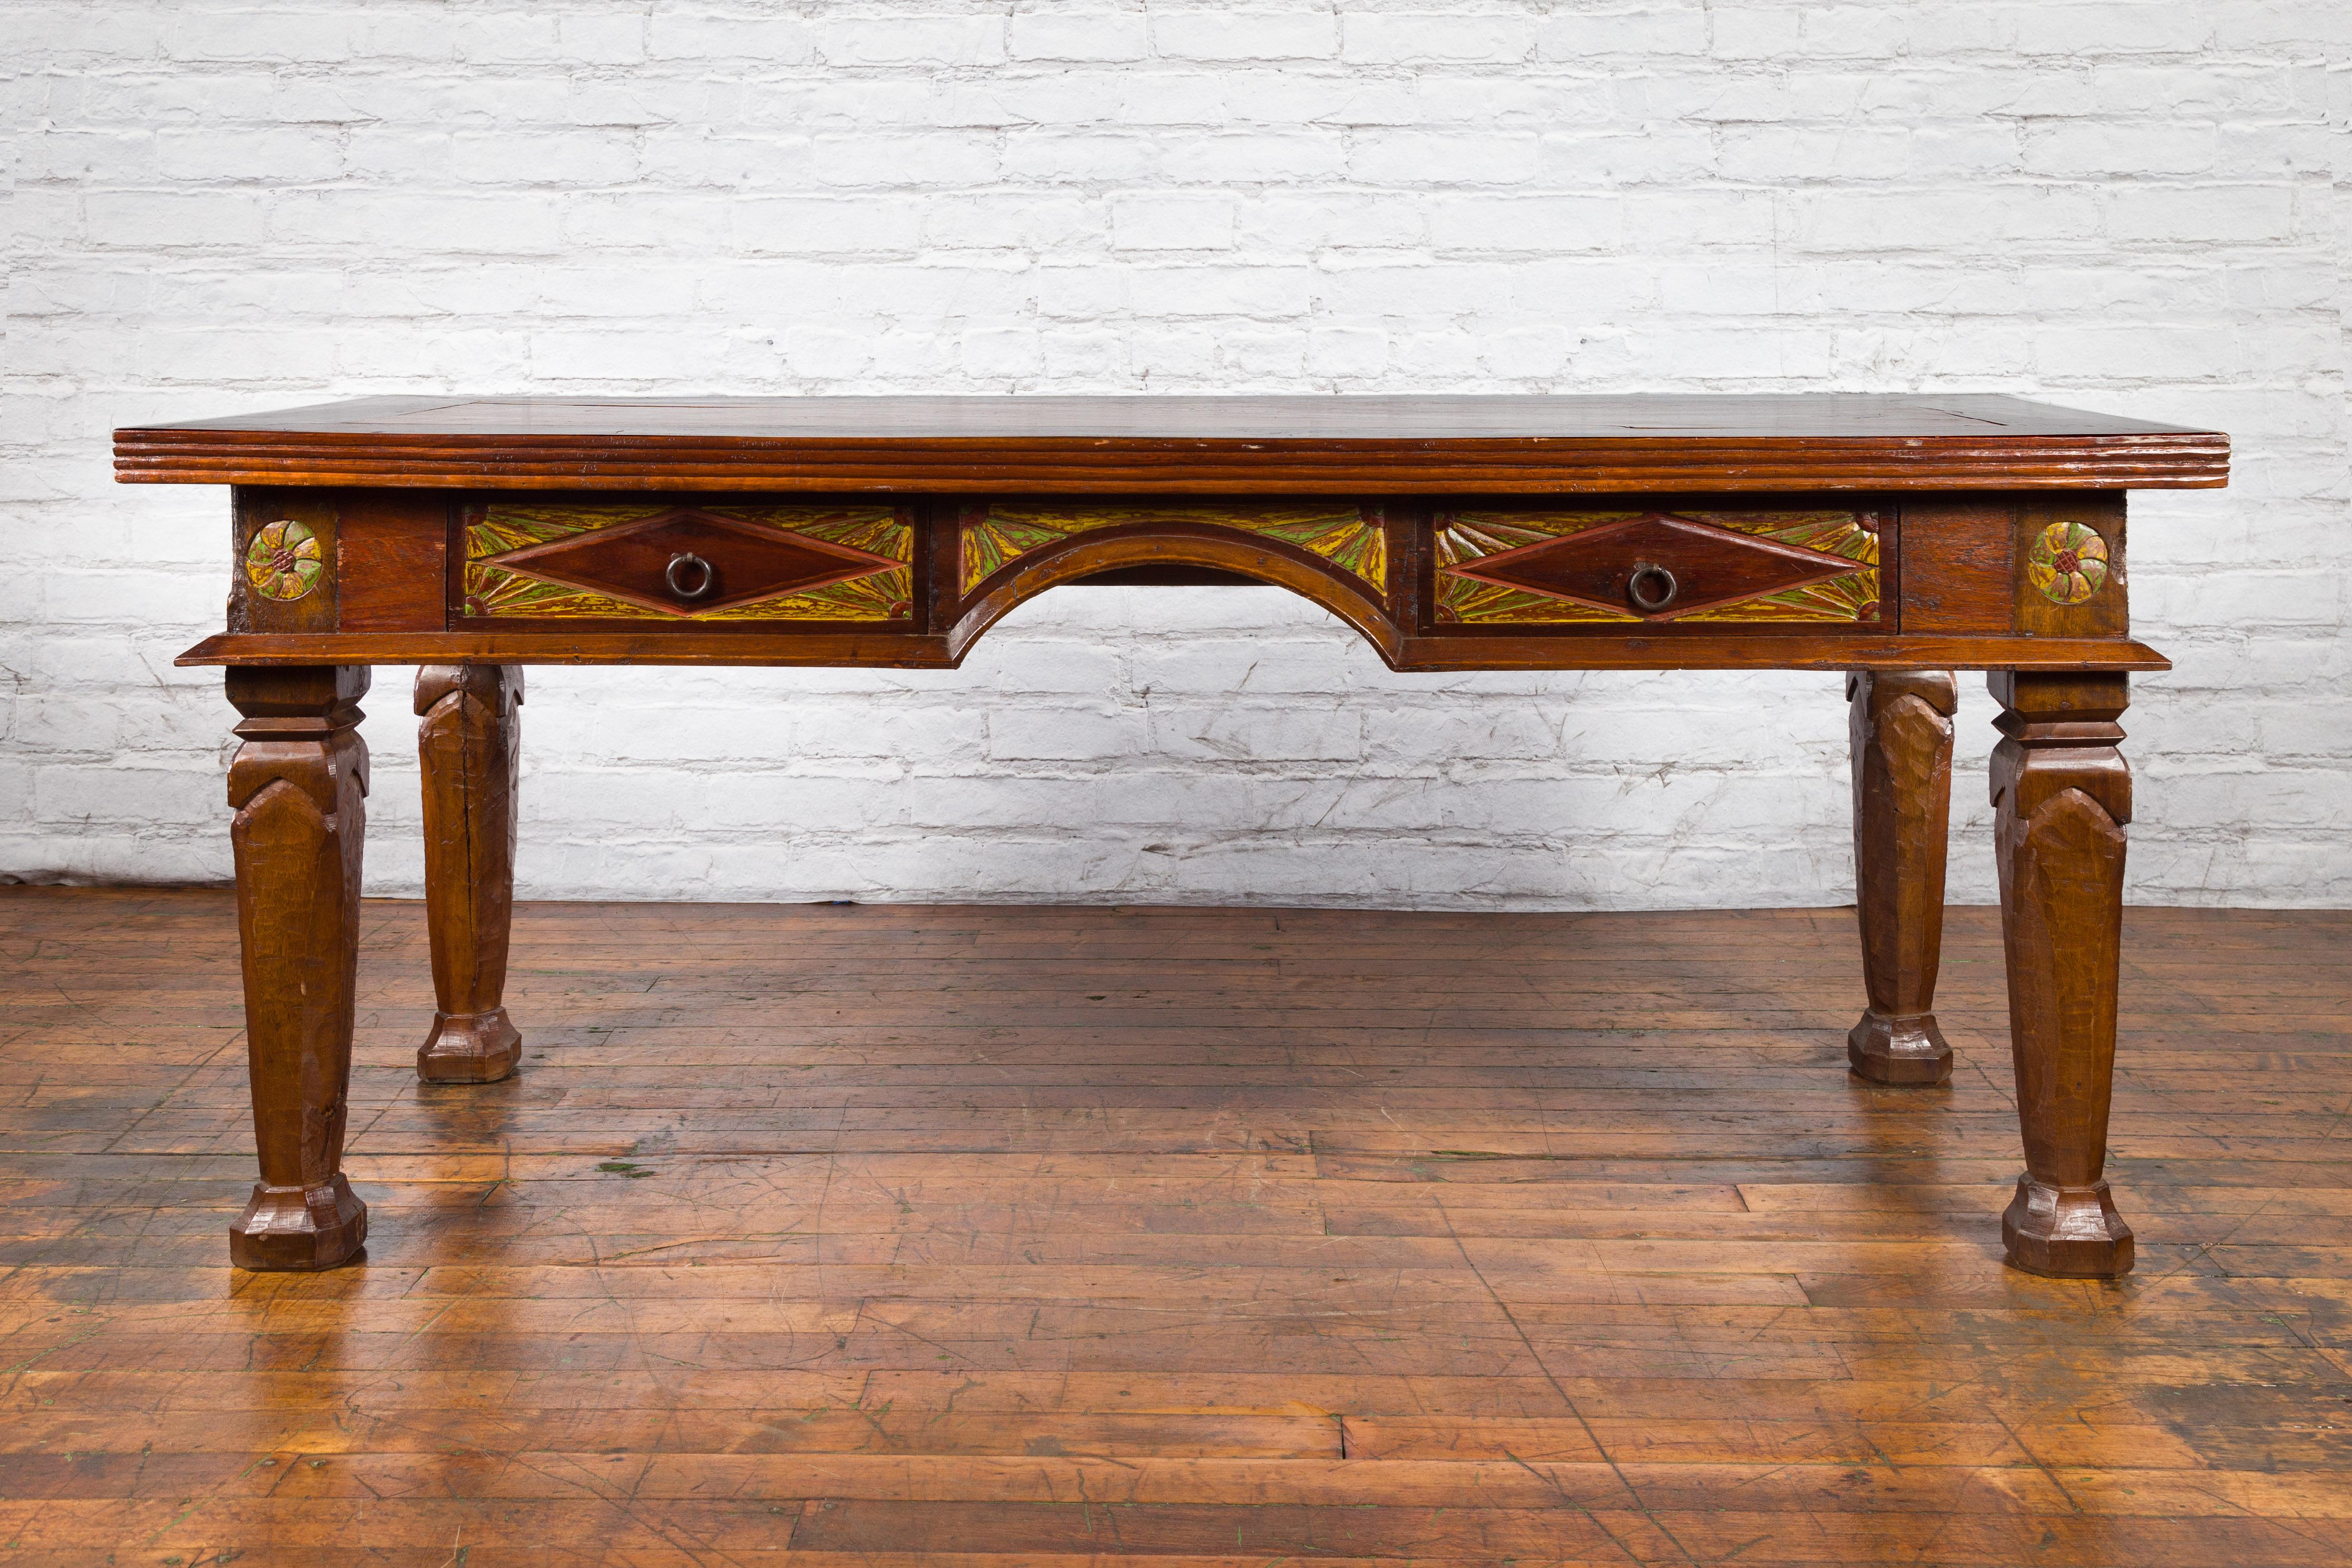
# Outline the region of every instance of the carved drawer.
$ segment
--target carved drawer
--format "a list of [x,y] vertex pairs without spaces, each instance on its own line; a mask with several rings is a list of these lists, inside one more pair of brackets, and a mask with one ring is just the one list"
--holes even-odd
[[888,499],[833,503],[738,501],[723,497],[558,500],[525,496],[467,501],[459,510],[454,624],[512,625],[550,620],[618,622],[908,622],[917,604],[914,572],[920,523],[914,506]]
[[1478,502],[1432,509],[1429,619],[1434,627],[1658,627],[1754,624],[1879,630],[1893,617],[1886,589],[1893,552],[1885,548],[1895,515],[1893,508],[1846,501],[1825,505],[1745,504],[1725,497],[1696,501],[1563,507]]

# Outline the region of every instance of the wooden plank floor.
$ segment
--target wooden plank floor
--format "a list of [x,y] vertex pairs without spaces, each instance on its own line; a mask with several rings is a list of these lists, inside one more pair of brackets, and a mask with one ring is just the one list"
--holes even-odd
[[1948,1090],[1876,1089],[1845,1074],[1842,1037],[1860,1002],[1851,911],[1490,916],[1235,910],[535,905],[519,911],[510,1004],[528,1040],[524,1077],[490,1089],[418,1088],[411,1063],[431,1005],[420,906],[367,905],[351,1170],[375,1226],[364,1265],[311,1277],[231,1272],[223,1234],[251,1178],[232,902],[225,892],[13,889],[0,895],[0,1568],[19,1563],[1070,1563],[1135,1555],[1173,1563],[2312,1564],[2352,1562],[2352,915],[2143,910],[2129,914],[2115,1173],[2141,1265],[2123,1286],[2042,1281],[2001,1268],[1996,1218],[2020,1165],[1991,913],[1954,910],[1941,1013],[1961,1066]]

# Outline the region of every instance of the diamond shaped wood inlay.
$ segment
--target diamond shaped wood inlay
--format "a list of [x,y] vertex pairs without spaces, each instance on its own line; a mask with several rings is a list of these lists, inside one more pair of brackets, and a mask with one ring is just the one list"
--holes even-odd
[[[1665,620],[1864,571],[1865,563],[1659,512],[1653,512],[1444,568],[1454,575],[1655,620]],[[1646,563],[1671,572],[1678,586],[1670,603],[1651,611],[1633,602],[1630,589],[1636,569]],[[1655,579],[1647,589],[1655,597]]]
[[[751,602],[805,591],[903,567],[903,561],[748,521],[691,509],[679,509],[638,521],[489,556],[480,563],[590,591],[647,608],[688,617]],[[709,590],[688,596],[670,582],[672,563],[682,556],[693,556],[709,568]],[[698,589],[704,578],[698,566],[677,574],[685,589]]]

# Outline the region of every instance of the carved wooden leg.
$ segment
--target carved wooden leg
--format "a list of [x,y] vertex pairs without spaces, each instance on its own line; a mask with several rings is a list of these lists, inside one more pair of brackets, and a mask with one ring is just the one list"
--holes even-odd
[[420,724],[427,913],[437,1011],[417,1058],[419,1078],[431,1082],[492,1082],[510,1076],[519,1068],[521,1041],[501,1001],[509,955],[518,803],[519,713],[523,687],[520,667],[442,665],[420,668],[414,700]]
[[368,752],[355,729],[371,673],[364,666],[228,668],[226,694],[244,718],[229,774],[251,1087],[261,1178],[230,1235],[232,1262],[247,1269],[317,1269],[343,1262],[365,1241],[367,1211],[341,1173],[352,1034]]
[[2116,721],[2127,704],[2127,679],[2120,673],[2062,674],[1995,672],[1989,683],[2003,708],[1991,771],[2016,1083],[2027,1168],[2002,1221],[2009,1260],[2032,1273],[2107,1278],[2127,1272],[2135,1258],[2132,1234],[2115,1208],[2103,1172],[2113,1074],[2126,823],[2130,820],[2131,776],[2116,745],[2124,734]]
[[1851,1069],[1865,1079],[1890,1084],[1936,1084],[1950,1078],[1953,1058],[1931,1011],[1939,963],[1945,886],[1956,684],[1949,672],[1863,670],[1848,675],[1858,914],[1869,1006],[1847,1037]]

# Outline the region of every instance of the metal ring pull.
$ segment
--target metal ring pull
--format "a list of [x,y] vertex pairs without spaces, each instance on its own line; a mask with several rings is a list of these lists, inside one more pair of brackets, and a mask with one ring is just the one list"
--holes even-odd
[[[680,599],[692,600],[707,596],[716,584],[716,571],[708,561],[691,552],[682,552],[673,556],[666,568],[665,578],[671,592]],[[686,574],[698,574],[692,586],[688,586],[680,577]]]
[[[1627,593],[1635,607],[1646,613],[1654,613],[1664,609],[1673,603],[1679,592],[1679,584],[1674,574],[1667,568],[1643,560],[1636,563],[1627,585]],[[1656,593],[1645,592],[1645,582],[1654,578],[1663,585]]]

